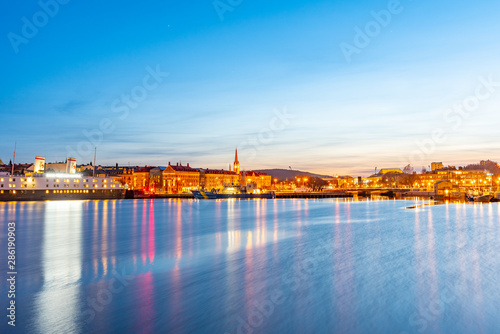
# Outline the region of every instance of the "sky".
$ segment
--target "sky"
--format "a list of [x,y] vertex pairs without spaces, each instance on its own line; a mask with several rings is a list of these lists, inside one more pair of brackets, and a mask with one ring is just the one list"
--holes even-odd
[[405,167],[408,163],[417,169],[439,160],[446,165],[463,165],[485,159],[500,160],[500,42],[500,2],[492,0],[472,1],[347,1],[288,0],[284,1],[241,0],[114,2],[63,0],[42,0],[25,3],[9,1],[0,15],[0,113],[2,128],[0,135],[0,158],[8,163],[17,142],[16,162],[33,162],[35,156],[45,156],[48,162],[75,156],[80,164],[92,161],[97,146],[97,163],[103,165],[165,165],[179,162],[202,168],[228,168],[237,146],[241,169],[291,168],[331,175],[368,175],[376,168]]

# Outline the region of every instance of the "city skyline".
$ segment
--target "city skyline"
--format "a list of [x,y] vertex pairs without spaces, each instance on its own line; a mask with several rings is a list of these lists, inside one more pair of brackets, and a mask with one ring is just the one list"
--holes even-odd
[[[344,176],[354,177],[361,176],[365,177],[375,175],[385,170],[400,170],[401,173],[423,173],[426,171],[433,171],[436,169],[459,169],[468,167],[481,166],[484,164],[490,164],[500,168],[500,164],[490,159],[481,159],[481,160],[468,163],[461,162],[455,165],[440,161],[436,161],[430,162],[426,165],[420,167],[409,164],[405,166],[387,166],[375,167],[371,170],[367,170],[357,174],[321,173],[313,170],[297,169],[291,167],[285,168],[273,166],[266,168],[247,168],[243,165],[241,169],[242,172],[261,171],[291,171],[299,173],[301,172],[312,175],[333,177]],[[169,161],[163,164],[150,164],[142,162],[138,164],[123,163],[117,162],[104,164],[96,161],[95,166],[110,168],[118,167],[125,168],[140,169],[144,167],[163,167],[172,166],[189,167],[202,170],[236,171],[236,165],[239,172],[240,166],[236,147],[234,154],[234,161],[223,166],[220,163],[214,167],[206,164],[194,165],[189,161]],[[24,166],[36,166],[36,159],[43,159],[44,164],[64,165],[69,161],[75,161],[75,166],[86,166],[93,165],[93,161],[79,161],[71,157],[61,159],[47,160],[45,156],[36,156],[32,162],[15,160],[16,170]],[[0,165],[8,166],[12,166],[13,158],[8,161],[3,161],[0,157]],[[356,170],[357,166],[352,166],[350,170]],[[478,167],[477,170],[482,170],[482,167]]]
[[3,14],[1,26],[4,37],[0,50],[6,59],[1,65],[0,114],[7,120],[0,144],[0,158],[7,163],[17,141],[17,161],[30,161],[38,154],[51,160],[74,156],[82,163],[92,161],[94,145],[98,147],[98,163],[103,164],[160,165],[180,161],[207,168],[225,168],[231,161],[231,152],[238,145],[242,165],[248,169],[265,168],[291,168],[330,175],[339,174],[367,175],[376,167],[403,167],[409,162],[417,169],[439,160],[451,165],[474,163],[483,159],[499,160],[500,145],[497,139],[498,107],[500,103],[500,71],[496,59],[500,47],[493,42],[500,27],[495,14],[500,5],[493,1],[458,6],[450,0],[432,4],[407,1],[394,2],[388,1],[363,2],[295,1],[279,4],[257,1],[229,5],[224,0],[196,5],[154,2],[146,6],[129,2],[123,7],[90,1],[85,3],[70,2],[50,7],[47,2],[10,5],[11,12]]

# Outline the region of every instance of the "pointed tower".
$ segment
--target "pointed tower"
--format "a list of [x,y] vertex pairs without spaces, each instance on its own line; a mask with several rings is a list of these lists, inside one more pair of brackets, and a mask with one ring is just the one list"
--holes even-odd
[[236,147],[235,156],[234,167],[233,169],[236,174],[240,174],[240,165],[238,159],[237,149]]

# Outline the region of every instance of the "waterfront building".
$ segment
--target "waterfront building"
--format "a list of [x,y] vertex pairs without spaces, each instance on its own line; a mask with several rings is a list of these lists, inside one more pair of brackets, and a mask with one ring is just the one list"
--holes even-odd
[[337,187],[340,188],[351,188],[355,186],[355,182],[357,185],[357,178],[356,178],[349,176],[337,176],[336,179]]
[[483,170],[454,170],[450,171],[438,171],[438,174],[447,175],[449,180],[460,187],[466,187],[481,188],[488,187],[492,185],[492,175]]
[[413,186],[417,188],[424,188],[428,191],[434,191],[434,185],[441,181],[450,181],[455,186],[465,190],[472,188],[483,188],[495,186],[492,174],[481,170],[468,170],[447,168],[435,171],[417,175]]
[[163,183],[162,190],[169,194],[175,193],[179,193],[188,192],[192,190],[196,190],[200,188],[201,180],[201,174],[199,170],[194,168],[190,167],[188,162],[187,166],[182,166],[182,164],[171,165],[169,161],[168,166],[162,171]]
[[[116,177],[124,173],[126,167],[119,167],[117,162],[115,166],[100,166],[100,165],[96,167],[96,175],[101,174],[103,174],[112,177]],[[82,169],[83,173],[87,173],[87,174],[91,175],[93,168],[88,169],[88,165],[86,166],[81,166],[80,169]],[[90,167],[92,167],[91,164]]]
[[235,185],[235,186],[240,185],[240,175],[234,171],[221,170],[209,169],[200,169],[202,184],[201,183],[202,188],[209,190],[215,189],[219,190],[224,188],[224,186]]
[[383,178],[383,176],[382,175],[374,174],[367,178],[367,184],[372,187],[375,187],[381,185]]
[[254,183],[258,189],[270,189],[272,184],[272,177],[266,173],[261,172],[249,171],[243,171],[241,174],[241,186],[245,186],[250,183]]
[[[141,168],[137,167],[128,168],[124,168],[122,172],[113,177],[116,180],[127,186],[128,189],[133,190],[147,191],[149,188],[149,172],[153,167],[146,166]],[[99,175],[97,168],[96,169],[96,175]]]
[[127,185],[127,188],[131,190],[133,189],[134,180],[133,169],[129,168],[130,169],[124,169],[123,172],[115,176],[114,179],[119,182],[123,185]]
[[436,196],[449,197],[451,196],[454,190],[458,192],[458,186],[454,185],[452,181],[446,180],[442,180],[444,181],[439,181],[434,184],[434,191]]
[[398,187],[403,175],[409,175],[404,173],[401,169],[397,168],[383,168],[378,173],[374,174],[367,178],[363,179],[356,178],[356,179],[352,184],[358,186],[365,184],[370,187],[390,187],[388,188]]
[[84,172],[86,171],[91,172],[95,169],[94,168],[92,164],[85,164],[87,165],[83,165],[77,166],[77,172]]
[[444,167],[443,163],[441,162],[432,162],[431,165],[431,171],[435,171],[441,169],[445,168]]
[[401,169],[397,168],[384,168],[386,169],[381,169],[378,173],[379,175],[392,174],[403,174],[403,171]]
[[149,173],[149,181],[150,189],[154,189],[151,191],[155,192],[159,191],[162,192],[164,191],[163,186],[163,171],[167,168],[165,167],[159,166],[161,167],[156,167],[151,169]]
[[[25,163],[23,164],[15,164],[14,167],[14,174],[22,175],[25,172],[33,166],[33,164]],[[12,163],[8,163],[10,164],[6,164],[0,165],[0,171],[9,172],[9,174],[12,170]]]
[[145,166],[136,170],[134,174],[135,174],[135,184],[134,189],[137,189],[145,191],[149,191],[150,187],[149,186],[149,174],[150,170],[154,167]]

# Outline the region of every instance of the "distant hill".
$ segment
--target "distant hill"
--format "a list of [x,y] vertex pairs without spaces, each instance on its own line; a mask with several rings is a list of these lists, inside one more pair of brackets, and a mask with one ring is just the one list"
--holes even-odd
[[286,169],[262,169],[260,170],[256,170],[254,171],[266,173],[272,176],[273,179],[276,178],[280,180],[284,180],[288,179],[289,180],[295,178],[295,176],[303,176],[305,175],[311,177],[327,178],[331,178],[333,176],[316,174],[312,173],[303,171]]

